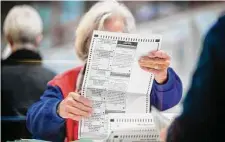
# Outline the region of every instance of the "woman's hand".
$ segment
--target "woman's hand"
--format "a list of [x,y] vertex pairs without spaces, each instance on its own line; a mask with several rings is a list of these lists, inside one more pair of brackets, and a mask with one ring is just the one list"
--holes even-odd
[[161,130],[160,135],[160,141],[165,142],[166,142],[167,132],[167,128],[165,128]]
[[149,55],[143,56],[139,59],[139,64],[142,69],[148,72],[150,72],[154,74],[156,82],[160,84],[162,84],[166,82],[168,78],[167,74],[167,70],[170,64],[170,60],[171,60],[170,56],[165,52],[161,50],[157,50],[159,51],[153,51],[148,54]]
[[63,118],[69,118],[78,121],[83,117],[90,117],[92,113],[92,105],[91,101],[75,92],[71,92],[63,101],[61,101],[58,107],[58,114]]

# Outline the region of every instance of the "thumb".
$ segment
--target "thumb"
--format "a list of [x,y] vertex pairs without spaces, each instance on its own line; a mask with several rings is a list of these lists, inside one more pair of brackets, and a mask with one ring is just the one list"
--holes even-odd
[[160,133],[160,141],[165,142],[166,142],[167,133],[167,129],[165,128],[163,128]]

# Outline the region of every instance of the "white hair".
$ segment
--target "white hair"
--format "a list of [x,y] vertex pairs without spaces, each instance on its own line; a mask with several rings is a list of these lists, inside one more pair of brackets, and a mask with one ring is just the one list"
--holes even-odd
[[36,41],[36,38],[37,36],[42,34],[43,28],[43,24],[41,18],[36,9],[28,5],[17,5],[19,6],[14,6],[9,12],[7,15],[3,25],[4,35],[11,38],[13,42],[21,44],[32,43],[33,45]]
[[97,3],[93,6],[91,8],[83,17],[80,22],[77,28],[76,33],[75,46],[77,55],[82,61],[86,61],[86,60],[88,56],[89,46],[93,31],[96,30],[103,30],[104,28],[104,23],[106,19],[108,19],[113,16],[118,16],[123,18],[125,26],[124,32],[128,32],[129,33],[135,30],[135,21],[133,16],[127,7],[124,5],[115,1],[102,1]]

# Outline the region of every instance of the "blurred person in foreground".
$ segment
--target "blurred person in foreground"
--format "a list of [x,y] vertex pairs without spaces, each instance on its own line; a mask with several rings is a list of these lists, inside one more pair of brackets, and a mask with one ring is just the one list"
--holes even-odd
[[39,100],[41,95],[44,91],[49,80],[51,80],[55,75],[53,72],[43,67],[42,66],[41,61],[42,59],[38,51],[38,47],[41,41],[42,35],[42,21],[38,13],[35,9],[30,6],[26,5],[20,5],[12,8],[9,12],[5,19],[3,27],[4,35],[7,40],[8,44],[7,48],[11,48],[9,56],[5,59],[1,61],[2,66],[1,75],[1,81],[2,109],[1,113],[2,129],[2,141],[9,140],[13,140],[23,138],[31,138],[31,134],[29,132],[26,127],[26,117],[27,109],[35,102]]
[[[79,95],[79,84],[82,84],[82,79],[84,75],[86,60],[87,60],[90,42],[92,36],[93,30],[100,30],[114,32],[126,32],[130,33],[135,27],[134,18],[128,9],[122,4],[112,1],[107,2],[100,2],[95,5],[88,11],[80,22],[77,28],[76,33],[75,47],[77,52],[77,54],[84,63],[85,66],[77,67],[57,76],[51,81],[48,83],[48,87],[41,98],[41,100],[36,103],[29,109],[27,117],[27,127],[34,136],[35,138],[53,141],[63,141],[66,137],[69,142],[70,141],[78,139],[78,121],[84,117],[88,117],[93,113],[91,101]],[[179,78],[173,70],[174,69],[169,68],[170,58],[165,52],[160,50],[161,51],[154,51],[143,56],[139,61],[140,67],[145,71],[154,73],[155,79],[151,94],[151,103],[159,109],[164,110],[168,109],[174,106],[179,102],[182,95],[182,84]]]
[[183,111],[181,115],[175,119],[167,131],[165,128],[161,133],[161,140],[169,142],[220,142],[225,141],[224,133],[225,123],[224,108],[225,110],[225,95],[224,91],[225,85],[225,15],[222,15],[213,27],[209,31],[206,36],[203,44],[203,48],[197,68],[193,76],[192,84],[184,102],[183,107]]

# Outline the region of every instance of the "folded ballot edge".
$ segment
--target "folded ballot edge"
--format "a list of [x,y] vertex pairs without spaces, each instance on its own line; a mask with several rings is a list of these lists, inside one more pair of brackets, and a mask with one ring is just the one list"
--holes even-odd
[[154,123],[155,123],[155,128],[158,132],[159,133],[160,133],[162,129],[169,127],[170,123],[171,123],[170,119],[169,119],[163,115],[160,111],[153,106],[151,107],[151,111]]

